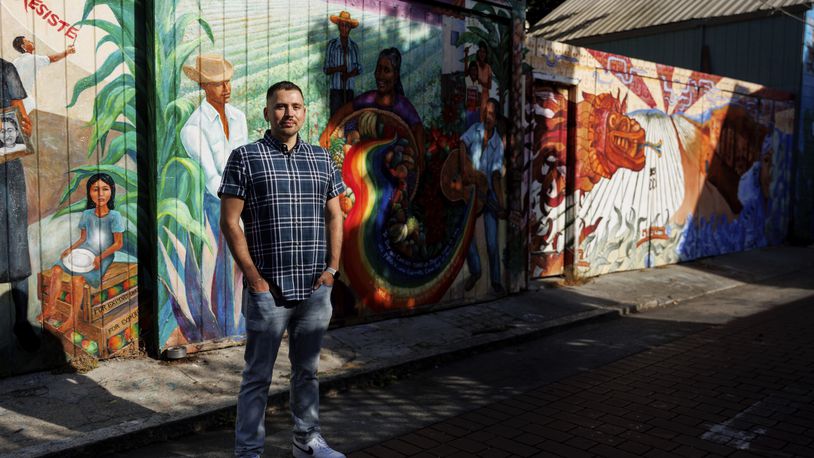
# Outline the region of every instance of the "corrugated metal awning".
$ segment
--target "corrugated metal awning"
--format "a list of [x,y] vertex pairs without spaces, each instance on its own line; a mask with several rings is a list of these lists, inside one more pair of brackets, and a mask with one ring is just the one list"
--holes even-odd
[[530,35],[558,41],[567,41],[581,38],[598,36],[699,19],[733,16],[764,11],[768,13],[774,10],[778,15],[783,13],[777,9],[811,4],[812,0],[567,0],[545,17],[532,28]]

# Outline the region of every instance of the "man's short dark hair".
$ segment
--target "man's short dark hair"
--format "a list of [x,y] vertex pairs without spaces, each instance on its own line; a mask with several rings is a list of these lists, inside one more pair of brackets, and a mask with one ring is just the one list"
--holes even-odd
[[281,81],[274,84],[268,88],[266,96],[267,100],[271,98],[277,91],[284,90],[295,90],[299,92],[304,100],[303,90],[302,92],[301,88],[292,82],[288,81]]
[[15,37],[12,44],[13,44],[13,48],[19,52],[25,54],[26,52],[24,48],[23,47],[23,43],[25,39],[25,36],[18,36],[16,37]]
[[494,109],[495,115],[499,115],[499,110],[500,104],[498,100],[492,97],[489,97],[487,101],[487,105],[491,103]]

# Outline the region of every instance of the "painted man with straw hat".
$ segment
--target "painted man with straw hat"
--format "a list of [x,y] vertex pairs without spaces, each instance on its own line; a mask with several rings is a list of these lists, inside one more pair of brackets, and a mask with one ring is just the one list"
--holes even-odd
[[218,250],[216,255],[212,294],[211,300],[216,306],[218,321],[225,335],[233,334],[236,330],[228,318],[233,310],[234,292],[234,264],[224,241],[220,234],[219,222],[220,214],[220,199],[216,196],[226,162],[232,150],[249,143],[247,123],[245,114],[230,103],[231,91],[231,79],[234,72],[233,65],[221,55],[200,55],[196,57],[194,65],[184,65],[183,70],[184,74],[199,85],[205,96],[200,105],[189,117],[180,133],[181,142],[189,156],[200,164],[205,177],[204,211],[217,241]]
[[[180,135],[183,146],[191,158],[199,161],[205,175],[207,191],[212,197],[216,196],[225,163],[232,150],[248,143],[248,132],[245,114],[229,103],[231,95],[231,79],[234,71],[233,64],[218,55],[201,55],[196,57],[194,66],[184,65],[183,70],[184,74],[198,84],[204,92],[205,98],[200,105],[190,116],[181,131]],[[219,199],[216,199],[219,208]]]
[[354,98],[354,80],[362,71],[359,52],[357,44],[349,38],[350,30],[359,26],[359,21],[352,18],[349,12],[342,11],[337,15],[330,15],[330,21],[338,26],[339,32],[339,37],[333,39],[328,42],[323,70],[325,74],[329,76],[330,96],[330,114],[332,115],[342,106]]

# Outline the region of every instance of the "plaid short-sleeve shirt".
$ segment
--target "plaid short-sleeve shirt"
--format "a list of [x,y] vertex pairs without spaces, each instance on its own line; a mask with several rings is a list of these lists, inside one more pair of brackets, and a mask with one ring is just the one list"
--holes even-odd
[[244,208],[241,215],[250,255],[260,274],[270,283],[277,286],[286,300],[305,300],[311,295],[313,283],[326,268],[326,239],[325,212],[326,202],[344,192],[345,188],[340,174],[327,152],[321,147],[309,145],[298,138],[294,148],[289,151],[267,131],[262,139],[233,150],[225,166],[218,195],[228,194],[244,199]]

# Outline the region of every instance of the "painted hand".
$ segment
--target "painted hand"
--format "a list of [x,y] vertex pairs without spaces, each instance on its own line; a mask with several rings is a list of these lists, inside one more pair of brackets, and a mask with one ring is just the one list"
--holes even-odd
[[32,132],[32,124],[30,119],[27,115],[23,115],[22,117],[21,115],[21,129],[26,136],[31,136]]
[[330,146],[330,135],[329,128],[326,128],[324,132],[320,135],[319,141],[319,145],[324,148],[328,149]]

